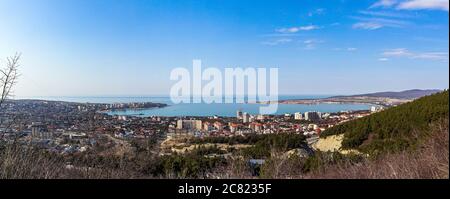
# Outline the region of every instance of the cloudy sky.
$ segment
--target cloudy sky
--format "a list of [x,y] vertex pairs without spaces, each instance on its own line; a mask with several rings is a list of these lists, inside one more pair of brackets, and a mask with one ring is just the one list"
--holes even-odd
[[169,79],[170,71],[177,67],[192,67],[192,59],[202,59],[204,67],[279,67],[279,89],[281,94],[346,94],[418,88],[448,88],[449,83],[448,68],[449,0],[295,0],[291,1],[185,0],[126,0],[0,0],[0,62],[3,66],[6,57],[18,52],[22,53],[21,77],[15,91],[16,96],[62,96],[139,95],[167,94],[174,82]]

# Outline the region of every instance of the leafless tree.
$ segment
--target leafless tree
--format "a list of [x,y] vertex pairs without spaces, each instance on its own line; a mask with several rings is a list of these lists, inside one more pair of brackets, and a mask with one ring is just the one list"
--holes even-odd
[[[20,66],[19,62],[21,55],[20,53],[16,53],[14,56],[8,57],[6,59],[6,66],[0,66],[0,94],[1,92],[0,101],[0,113],[2,113],[3,109],[3,105],[6,100],[12,95],[12,89],[17,82],[18,76],[19,78],[18,67]],[[9,129],[9,128],[12,123],[8,124],[7,124],[5,129]],[[2,123],[1,118],[0,116],[0,124]],[[13,118],[14,121],[17,118]]]
[[0,105],[0,109],[3,104],[12,94],[12,89],[17,82],[18,76],[19,78],[18,67],[20,66],[19,62],[21,55],[20,53],[16,53],[14,56],[6,58],[6,66],[1,68],[0,69],[0,82],[1,92]]

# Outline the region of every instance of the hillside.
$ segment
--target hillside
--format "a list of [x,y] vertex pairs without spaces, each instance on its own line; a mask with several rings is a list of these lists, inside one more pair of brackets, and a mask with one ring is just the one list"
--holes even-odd
[[449,90],[424,97],[408,103],[403,104],[369,116],[342,124],[326,130],[320,136],[325,137],[332,135],[345,134],[342,143],[342,149],[356,149],[372,154],[385,151],[395,152],[404,150],[415,146],[422,140],[430,126],[430,124],[442,120],[447,120],[449,115]]
[[352,104],[356,103],[369,104],[375,104],[389,107],[402,104],[413,100],[422,97],[431,95],[437,93],[442,92],[441,90],[433,89],[429,90],[425,90],[413,89],[414,90],[409,90],[397,92],[382,92],[372,93],[353,95],[348,95],[334,96],[325,98],[315,99],[296,99],[280,100],[279,103],[284,104],[309,104],[332,103],[337,103]]
[[385,98],[404,99],[414,99],[434,94],[443,91],[435,89],[424,90],[416,89],[411,89],[413,90],[408,90],[397,92],[380,92],[365,94],[346,96],[347,97],[380,97]]
[[325,179],[449,179],[449,141],[448,120],[433,122],[427,132],[430,136],[417,146],[417,150],[403,151],[392,153],[381,154],[375,158],[362,158],[357,161],[346,159],[334,163],[321,165],[322,167],[307,174],[302,178]]

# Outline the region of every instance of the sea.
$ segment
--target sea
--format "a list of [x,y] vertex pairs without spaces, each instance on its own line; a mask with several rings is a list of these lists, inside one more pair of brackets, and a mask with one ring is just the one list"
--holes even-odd
[[[138,109],[133,109],[110,111],[106,113],[113,115],[136,116],[146,117],[151,116],[165,116],[169,117],[194,116],[211,116],[232,117],[236,116],[236,111],[246,112],[253,115],[259,114],[259,107],[268,105],[252,103],[215,103],[211,104],[203,103],[189,103],[174,104],[169,96],[164,96],[85,96],[69,97],[65,96],[57,97],[51,96],[53,97],[21,97],[16,99],[34,99],[60,101],[87,103],[119,103],[142,102],[164,103],[169,105],[166,107],[160,108]],[[286,114],[293,114],[297,112],[301,112],[316,111],[326,113],[345,111],[365,110],[369,110],[371,105],[367,104],[333,104],[323,103],[321,104],[278,104],[278,109],[275,114],[279,115]],[[278,100],[299,99],[317,99],[329,97],[333,95],[279,95]]]

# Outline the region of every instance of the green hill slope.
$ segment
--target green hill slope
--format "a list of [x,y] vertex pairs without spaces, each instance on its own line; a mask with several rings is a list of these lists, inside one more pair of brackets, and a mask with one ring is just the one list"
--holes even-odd
[[340,134],[345,134],[344,138],[342,142],[342,148],[347,149],[357,149],[367,153],[374,154],[381,152],[393,152],[407,149],[416,146],[422,140],[431,124],[440,120],[448,120],[449,112],[449,93],[447,89],[446,91],[424,97],[408,103],[393,107],[381,112],[370,115],[370,116],[355,120],[328,129],[321,134],[321,137]]

